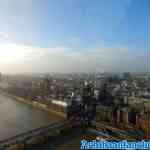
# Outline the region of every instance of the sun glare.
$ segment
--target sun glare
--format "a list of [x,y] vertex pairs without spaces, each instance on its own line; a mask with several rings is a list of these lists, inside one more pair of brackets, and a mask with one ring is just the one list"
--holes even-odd
[[16,62],[21,60],[25,57],[28,52],[27,48],[26,47],[14,44],[6,44],[4,45],[0,45],[0,62],[6,62],[4,63],[12,62]]

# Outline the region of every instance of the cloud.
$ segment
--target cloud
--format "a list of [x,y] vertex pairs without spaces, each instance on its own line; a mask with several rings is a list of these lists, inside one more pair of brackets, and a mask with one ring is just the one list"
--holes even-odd
[[39,73],[40,72],[99,72],[103,71],[110,72],[120,72],[129,71],[133,72],[138,71],[150,70],[149,65],[149,59],[141,59],[141,55],[145,56],[144,52],[139,54],[130,49],[124,48],[114,48],[104,47],[90,48],[86,48],[82,49],[81,47],[76,48],[64,46],[62,48],[61,46],[48,48],[41,48],[33,46],[14,44],[13,42],[8,44],[0,44],[0,68],[2,72],[22,73],[31,72]]
[[128,49],[124,49],[118,48],[119,49],[107,48],[100,48],[86,49],[82,50],[82,48],[78,48],[77,52],[74,48],[64,47],[42,48],[37,47],[22,45],[18,45],[13,43],[11,44],[0,45],[0,67],[3,68],[2,71],[7,72],[32,72],[89,72],[104,71],[108,71],[119,70],[122,66],[124,64],[128,63],[129,58],[128,55]]

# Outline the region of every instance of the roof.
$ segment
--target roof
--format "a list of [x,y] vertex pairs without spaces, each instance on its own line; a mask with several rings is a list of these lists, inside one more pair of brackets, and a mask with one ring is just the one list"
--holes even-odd
[[67,105],[67,102],[61,101],[53,100],[51,101],[53,104],[60,105],[66,107],[67,107],[68,103]]

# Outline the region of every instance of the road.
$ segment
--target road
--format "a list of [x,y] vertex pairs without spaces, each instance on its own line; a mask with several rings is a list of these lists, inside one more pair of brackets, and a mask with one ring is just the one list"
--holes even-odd
[[0,140],[2,140],[13,136],[17,134],[31,130],[37,128],[48,125],[49,124],[57,121],[61,119],[59,117],[49,114],[48,113],[38,109],[31,106],[15,100],[11,98],[0,93]]

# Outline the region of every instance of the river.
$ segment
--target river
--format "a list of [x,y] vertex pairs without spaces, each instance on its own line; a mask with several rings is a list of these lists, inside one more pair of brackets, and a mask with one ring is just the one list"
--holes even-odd
[[45,126],[49,124],[57,121],[61,119],[60,118],[53,115],[51,115],[46,112],[33,107],[30,105],[22,103],[2,94],[0,94],[0,140],[2,140],[16,135],[33,129],[38,128],[42,126]]

